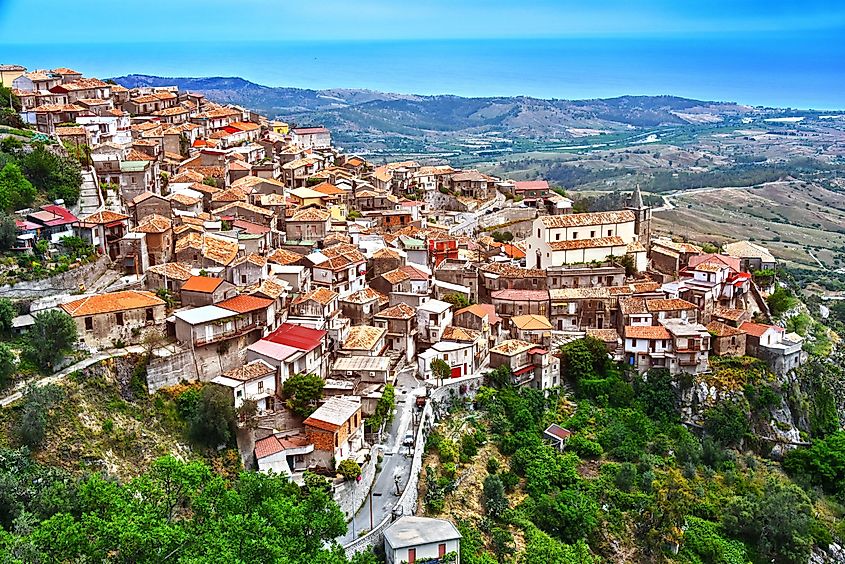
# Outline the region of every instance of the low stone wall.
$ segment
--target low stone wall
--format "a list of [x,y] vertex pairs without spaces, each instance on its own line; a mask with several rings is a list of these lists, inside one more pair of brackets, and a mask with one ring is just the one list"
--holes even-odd
[[454,397],[464,391],[464,395],[471,398],[483,383],[483,376],[480,375],[461,379],[455,382],[447,382],[431,392],[429,399],[423,411],[420,419],[423,423],[418,428],[409,480],[393,509],[392,514],[387,516],[380,522],[367,534],[343,546],[346,555],[351,558],[355,553],[364,551],[383,543],[384,530],[398,517],[404,515],[412,515],[416,513],[418,498],[418,489],[426,440],[434,425],[435,419],[445,415],[444,406]]
[[160,389],[178,384],[183,381],[192,382],[198,379],[196,368],[191,350],[184,350],[167,356],[152,358],[147,367],[147,380],[149,393],[153,394]]
[[482,215],[478,220],[478,227],[484,228],[520,221],[532,221],[537,216],[538,212],[536,208],[524,207],[509,207],[493,213]]
[[359,509],[366,502],[375,480],[377,460],[380,451],[376,446],[371,453],[371,459],[362,465],[362,475],[360,481],[345,481],[337,485],[334,489],[334,499],[337,503],[344,514],[345,519],[349,520]]
[[109,256],[103,255],[93,262],[45,279],[33,281],[23,281],[15,284],[0,286],[0,297],[15,299],[41,298],[46,296],[78,291],[81,283],[87,288],[103,275],[111,264]]

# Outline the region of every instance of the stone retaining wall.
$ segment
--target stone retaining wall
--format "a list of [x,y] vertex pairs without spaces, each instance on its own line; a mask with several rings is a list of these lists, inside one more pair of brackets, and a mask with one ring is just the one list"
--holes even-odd
[[87,288],[103,275],[112,263],[107,255],[103,255],[93,262],[45,279],[32,281],[22,281],[15,284],[0,286],[0,297],[15,299],[40,298],[47,296],[79,291],[81,283]]

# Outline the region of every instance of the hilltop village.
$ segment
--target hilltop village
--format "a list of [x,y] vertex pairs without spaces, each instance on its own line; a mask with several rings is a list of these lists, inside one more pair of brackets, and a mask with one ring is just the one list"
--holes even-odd
[[[513,386],[547,390],[563,387],[560,347],[589,336],[605,345],[608,357],[641,374],[660,367],[676,378],[708,375],[714,357],[757,357],[775,374],[784,376],[807,361],[803,337],[773,322],[766,298],[774,289],[775,258],[757,242],[737,241],[713,250],[653,233],[651,210],[637,187],[622,210],[576,213],[571,199],[545,181],[512,181],[475,171],[409,161],[378,164],[335,147],[326,127],[275,122],[244,108],[217,104],[197,94],[166,87],[128,89],[66,68],[31,71],[7,64],[1,77],[20,101],[20,117],[54,152],[83,154],[81,197],[75,205],[59,200],[16,212],[16,253],[61,253],[68,236],[92,246],[99,269],[80,264],[72,288],[36,299],[14,321],[14,332],[24,336],[41,313],[55,309],[71,317],[77,329],[77,349],[101,358],[150,347],[145,384],[148,393],[191,382],[211,383],[226,389],[237,412],[251,421],[237,435],[244,467],[284,474],[300,485],[306,472],[330,475],[354,462],[356,478],[370,485],[384,480],[399,491],[417,483],[420,466],[412,454],[449,397],[475,393],[489,372],[507,373]],[[448,522],[406,516],[388,528],[383,541],[399,563],[453,552],[461,534]],[[337,500],[353,527],[364,500],[360,491],[342,484],[334,489]],[[319,378],[323,391],[306,406],[291,400],[291,383],[309,375]],[[367,529],[396,518],[394,497],[370,502]],[[550,428],[551,440],[564,440],[570,431]],[[785,439],[798,440],[797,431],[786,429]]]

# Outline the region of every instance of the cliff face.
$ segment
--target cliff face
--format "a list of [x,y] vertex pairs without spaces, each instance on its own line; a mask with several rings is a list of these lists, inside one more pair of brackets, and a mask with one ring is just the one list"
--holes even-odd
[[707,410],[722,402],[729,401],[741,405],[748,415],[752,434],[756,438],[760,448],[771,445],[771,456],[778,458],[787,450],[803,442],[801,431],[808,431],[809,425],[807,413],[798,405],[788,400],[792,397],[789,392],[795,387],[795,379],[791,376],[778,377],[760,361],[749,357],[723,358],[714,357],[711,361],[711,373],[693,377],[679,378],[677,383],[682,420],[695,426],[704,426]]

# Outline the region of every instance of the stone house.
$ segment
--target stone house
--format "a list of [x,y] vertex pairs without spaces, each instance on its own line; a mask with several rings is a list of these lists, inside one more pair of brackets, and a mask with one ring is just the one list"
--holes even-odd
[[262,280],[267,278],[269,274],[269,269],[266,257],[256,254],[250,254],[239,258],[226,267],[226,276],[232,283],[239,287],[244,287],[259,283]]
[[172,223],[169,218],[154,214],[144,216],[133,231],[137,233],[141,233],[145,235],[149,264],[151,266],[168,263],[172,259],[173,251],[173,238]]
[[367,280],[370,280],[383,274],[397,269],[405,265],[405,257],[397,250],[386,247],[382,247],[374,252],[367,262]]
[[93,246],[98,253],[107,255],[114,261],[120,254],[120,241],[129,230],[129,216],[108,210],[102,210],[79,220],[74,226],[75,234]]
[[490,349],[490,368],[495,369],[504,365],[509,367],[513,376],[513,383],[518,386],[528,386],[538,389],[546,389],[559,386],[560,372],[559,360],[547,350],[532,343],[519,340],[507,340]]
[[276,369],[262,360],[255,360],[236,368],[227,371],[212,380],[213,383],[232,389],[235,410],[240,408],[246,400],[256,401],[259,413],[271,411],[275,408],[276,394]]
[[313,463],[328,468],[333,460],[337,464],[343,460],[349,458],[363,447],[363,420],[360,403],[338,398],[330,398],[303,422],[307,438],[314,446],[314,451],[311,455]]
[[289,317],[289,322],[299,321],[306,325],[321,329],[326,328],[328,320],[335,316],[339,311],[339,294],[326,288],[320,287],[300,295],[291,302]]
[[505,330],[510,328],[509,321],[511,317],[520,315],[533,314],[547,316],[549,309],[549,294],[548,290],[512,290],[507,289],[495,291],[491,295],[491,300],[495,308],[498,315],[503,318]]
[[178,295],[184,283],[193,276],[191,270],[188,266],[175,262],[151,265],[147,270],[145,280],[146,288],[152,292],[161,288],[166,289],[174,295]]
[[412,307],[403,303],[401,303],[382,310],[374,315],[374,326],[387,329],[386,339],[388,350],[397,355],[404,356],[406,362],[411,362],[416,352],[417,319],[416,310]]
[[741,330],[737,328],[718,321],[711,321],[706,327],[711,336],[711,350],[713,354],[720,356],[744,356],[746,353],[746,334]]
[[234,285],[221,278],[202,276],[191,276],[182,286],[180,292],[180,300],[183,306],[198,307],[215,304],[223,301],[237,295],[237,290]]
[[139,224],[146,216],[155,215],[167,218],[171,218],[171,205],[169,200],[163,196],[147,191],[145,191],[128,202],[127,207],[130,214],[135,224]]
[[328,211],[315,208],[306,208],[295,211],[293,215],[285,219],[286,240],[291,241],[319,241],[325,238],[329,231],[331,222],[330,215]]
[[61,309],[75,320],[80,340],[88,346],[96,348],[109,348],[119,341],[128,344],[140,342],[147,331],[158,331],[165,320],[165,302],[150,292],[134,290],[124,291],[87,296],[61,305]]
[[341,347],[341,353],[352,356],[382,356],[386,349],[386,340],[387,328],[360,325],[350,327],[348,334]]
[[389,303],[389,298],[385,295],[369,287],[365,288],[340,299],[340,307],[343,316],[350,319],[352,325],[371,325],[375,314],[379,312],[381,308]]
[[447,327],[452,324],[453,317],[451,304],[438,300],[431,299],[421,304],[417,309],[417,325],[420,343],[427,344],[435,343],[441,340],[443,334]]

